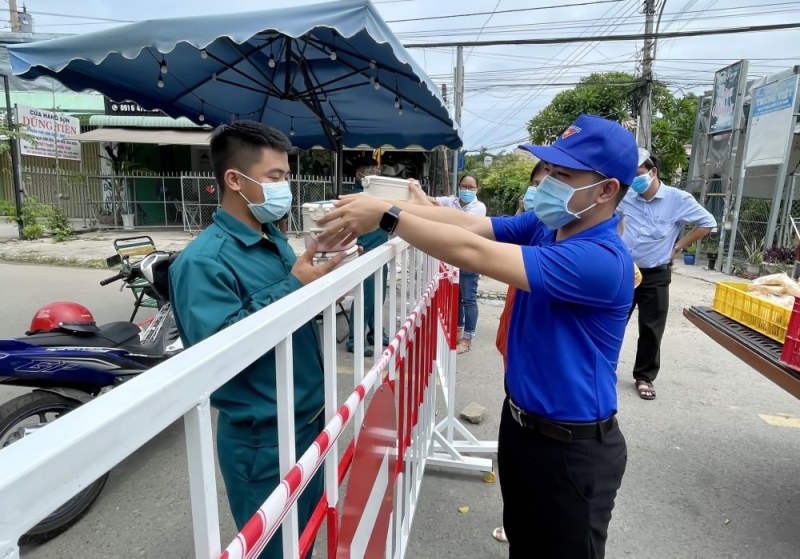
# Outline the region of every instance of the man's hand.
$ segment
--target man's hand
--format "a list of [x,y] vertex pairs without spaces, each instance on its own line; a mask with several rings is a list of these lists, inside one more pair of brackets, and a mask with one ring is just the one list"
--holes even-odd
[[317,223],[322,226],[331,225],[319,235],[318,239],[338,244],[342,242],[348,243],[355,239],[359,236],[379,228],[381,218],[386,211],[392,207],[391,203],[378,198],[362,194],[340,196],[340,200],[333,201],[336,209],[319,219]]
[[681,249],[676,246],[673,249],[669,263],[671,267],[676,257],[678,257],[682,249]]
[[291,272],[304,286],[325,275],[334,269],[346,256],[345,251],[341,252],[323,264],[314,266],[313,259],[317,245],[316,240],[313,240],[306,251],[299,257],[292,268]]

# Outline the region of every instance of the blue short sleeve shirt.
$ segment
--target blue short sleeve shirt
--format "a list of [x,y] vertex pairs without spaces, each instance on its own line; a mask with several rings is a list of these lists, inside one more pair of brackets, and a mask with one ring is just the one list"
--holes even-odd
[[530,292],[519,291],[514,299],[509,329],[506,380],[510,394],[515,403],[530,413],[556,421],[573,422],[590,422],[605,419],[617,412],[616,370],[634,290],[634,271],[632,258],[617,230],[619,218],[615,217],[562,241],[556,242],[556,232],[545,227],[532,211],[517,216],[491,218],[496,241],[521,245]]

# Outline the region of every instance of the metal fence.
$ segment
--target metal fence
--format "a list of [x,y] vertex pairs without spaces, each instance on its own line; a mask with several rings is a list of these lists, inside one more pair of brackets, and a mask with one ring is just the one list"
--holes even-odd
[[[145,228],[181,228],[190,232],[200,231],[211,223],[213,214],[221,202],[218,184],[212,174],[200,173],[128,174],[120,175],[83,174],[72,171],[58,171],[48,168],[22,168],[23,187],[26,197],[33,197],[39,202],[60,208],[77,226],[88,229]],[[289,232],[302,232],[302,207],[304,203],[333,199],[335,195],[335,185],[330,177],[299,175],[290,178],[293,195],[293,203],[288,222]],[[10,170],[0,170],[0,199],[13,200],[13,180]],[[342,194],[352,193],[354,178],[344,178]]]

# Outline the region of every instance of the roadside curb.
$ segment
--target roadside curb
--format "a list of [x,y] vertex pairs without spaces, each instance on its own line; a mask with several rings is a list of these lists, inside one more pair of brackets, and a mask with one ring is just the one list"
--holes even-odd
[[105,260],[99,259],[83,259],[75,257],[60,257],[35,253],[25,254],[9,254],[0,252],[0,261],[12,263],[48,265],[53,266],[94,269],[108,269]]
[[[682,272],[682,268],[673,268],[673,273],[688,278],[704,282],[709,284],[716,285],[720,281],[737,281],[736,277],[716,272],[709,272],[709,274],[713,273],[713,276],[705,277]],[[738,281],[742,281],[739,278]]]

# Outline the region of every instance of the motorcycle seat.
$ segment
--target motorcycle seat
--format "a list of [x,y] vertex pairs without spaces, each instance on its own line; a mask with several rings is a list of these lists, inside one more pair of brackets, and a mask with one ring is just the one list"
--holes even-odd
[[115,348],[131,342],[139,343],[140,328],[136,324],[129,322],[113,322],[99,326],[99,333],[72,333],[60,331],[34,334],[21,339],[22,341],[42,347],[86,347]]

